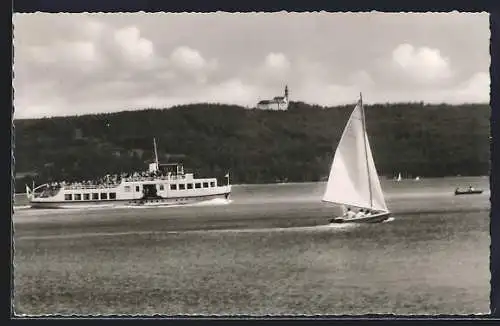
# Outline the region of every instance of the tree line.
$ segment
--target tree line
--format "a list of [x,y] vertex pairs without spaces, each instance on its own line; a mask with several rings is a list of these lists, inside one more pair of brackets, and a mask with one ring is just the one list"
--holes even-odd
[[[52,180],[69,180],[94,179],[106,174],[144,170],[154,158],[152,139],[157,138],[158,154],[161,162],[181,162],[198,176],[216,176],[222,179],[226,172],[230,170],[233,183],[269,183],[280,181],[298,182],[324,180],[328,175],[333,155],[345,125],[354,105],[331,107],[314,106],[301,102],[292,102],[287,111],[268,111],[221,104],[192,104],[163,109],[151,109],[79,116],[15,120],[15,152],[16,191],[24,191],[24,183],[31,184],[33,177],[37,184]],[[375,162],[380,175],[391,177],[400,172],[409,176],[434,177],[461,175],[487,175],[489,171],[489,123],[490,109],[487,104],[433,105],[418,103],[365,105],[366,123]]]

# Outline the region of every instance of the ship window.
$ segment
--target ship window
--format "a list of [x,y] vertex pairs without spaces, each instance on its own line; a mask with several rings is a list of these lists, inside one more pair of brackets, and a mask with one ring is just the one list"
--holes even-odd
[[75,195],[75,200],[81,200],[81,194],[75,194],[74,197]]
[[90,194],[86,193],[87,194],[83,194],[83,199],[86,200],[90,200]]
[[209,183],[208,182],[204,182],[203,184],[203,188],[208,188],[209,187]]
[[72,200],[72,194],[65,194],[64,198],[68,201],[68,200]]
[[171,184],[170,187],[171,190],[177,190],[177,185],[175,184]]
[[92,199],[94,200],[98,200],[99,198],[99,194],[97,193],[92,193]]
[[215,182],[213,181],[211,182],[210,183],[210,187],[215,187]]
[[112,192],[110,193],[109,194],[109,199],[116,199],[116,193]]
[[160,184],[159,187],[160,190],[164,190],[164,185],[162,184]]
[[195,186],[195,188],[198,188],[196,189],[201,188],[201,183],[196,183]]
[[130,186],[125,186],[124,189],[125,192],[130,192],[131,188]]
[[107,193],[100,193],[100,197],[102,201],[103,200],[107,199]]
[[184,190],[185,188],[185,184],[179,184],[179,190]]
[[191,183],[187,184],[187,189],[193,189],[193,185],[194,184]]
[[140,191],[140,187],[138,186],[136,186],[136,192],[139,192]]

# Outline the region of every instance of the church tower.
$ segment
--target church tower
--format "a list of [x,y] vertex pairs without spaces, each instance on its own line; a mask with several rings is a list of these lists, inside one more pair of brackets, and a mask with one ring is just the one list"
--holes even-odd
[[287,110],[289,105],[289,96],[288,87],[286,84],[285,88],[284,93],[283,103],[284,101],[284,110]]

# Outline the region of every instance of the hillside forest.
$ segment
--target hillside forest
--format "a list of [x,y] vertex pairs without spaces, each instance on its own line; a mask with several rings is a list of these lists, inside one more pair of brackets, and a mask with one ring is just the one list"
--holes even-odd
[[[337,143],[354,105],[323,107],[293,101],[287,111],[268,111],[221,104],[192,104],[163,109],[152,109],[67,117],[15,120],[15,158],[16,192],[24,192],[24,184],[38,184],[53,180],[89,180],[111,173],[139,171],[147,169],[147,164],[154,160],[153,137],[157,140],[160,163],[180,162],[197,176],[222,178],[230,170],[232,184],[318,181],[327,178]],[[435,105],[420,103],[388,104],[365,105],[366,123],[375,162],[380,175],[391,178],[399,172],[404,176],[437,177],[463,175],[489,175],[489,125],[490,109],[487,104]]]

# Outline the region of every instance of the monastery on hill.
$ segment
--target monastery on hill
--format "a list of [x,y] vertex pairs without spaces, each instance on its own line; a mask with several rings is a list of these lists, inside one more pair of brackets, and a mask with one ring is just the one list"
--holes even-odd
[[258,109],[271,110],[287,110],[288,106],[289,106],[288,87],[286,86],[285,85],[284,96],[277,96],[275,97],[271,100],[262,100],[258,102],[257,107]]

